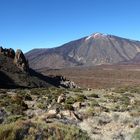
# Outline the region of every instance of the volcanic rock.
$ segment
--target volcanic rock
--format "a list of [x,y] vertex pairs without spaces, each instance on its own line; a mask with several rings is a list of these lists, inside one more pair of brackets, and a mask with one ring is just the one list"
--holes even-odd
[[23,53],[19,48],[16,52],[14,60],[14,62],[17,66],[19,68],[24,71],[27,71],[29,69],[28,62],[25,57]]

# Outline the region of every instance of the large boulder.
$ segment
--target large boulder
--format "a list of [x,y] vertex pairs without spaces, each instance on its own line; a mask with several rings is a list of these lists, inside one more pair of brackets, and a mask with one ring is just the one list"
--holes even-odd
[[8,49],[4,48],[3,50],[3,47],[0,46],[0,55],[4,55],[4,56],[12,58],[14,60],[14,64],[19,68],[24,71],[27,71],[29,69],[28,62],[25,57],[23,53],[19,48],[16,52],[15,54],[15,52],[12,48]]
[[15,63],[17,67],[24,71],[27,71],[29,68],[28,62],[25,57],[23,53],[20,49],[18,49],[15,54],[14,61],[14,65]]

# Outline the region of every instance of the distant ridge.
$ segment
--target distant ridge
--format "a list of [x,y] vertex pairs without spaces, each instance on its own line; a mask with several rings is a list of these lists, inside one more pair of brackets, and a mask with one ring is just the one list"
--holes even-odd
[[112,35],[105,34],[99,33],[95,33],[91,35],[74,41],[70,42],[58,47],[49,49],[34,49],[30,51],[25,54],[26,57],[29,61],[30,66],[34,69],[49,68],[53,69],[80,66],[94,66],[104,64],[114,64],[122,62],[128,62],[134,59],[140,52],[140,41],[137,41],[116,36]]

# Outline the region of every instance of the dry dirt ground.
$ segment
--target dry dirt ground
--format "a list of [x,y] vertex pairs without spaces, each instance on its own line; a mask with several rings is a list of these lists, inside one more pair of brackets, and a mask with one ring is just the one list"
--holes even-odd
[[138,65],[105,65],[93,67],[81,67],[64,69],[50,70],[44,69],[38,70],[41,72],[46,75],[62,75],[69,79],[73,81],[77,84],[82,87],[89,88],[105,88],[129,86],[140,85],[140,65],[136,64]]

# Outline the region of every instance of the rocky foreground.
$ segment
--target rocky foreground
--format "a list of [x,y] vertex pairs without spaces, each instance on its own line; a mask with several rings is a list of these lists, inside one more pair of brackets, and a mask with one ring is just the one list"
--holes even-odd
[[96,89],[92,90],[82,89],[66,89],[50,87],[51,88],[17,89],[0,89],[0,140],[40,140],[44,139],[55,140],[84,140],[88,139],[99,140],[140,140],[140,88],[138,87],[129,88],[105,89]]

